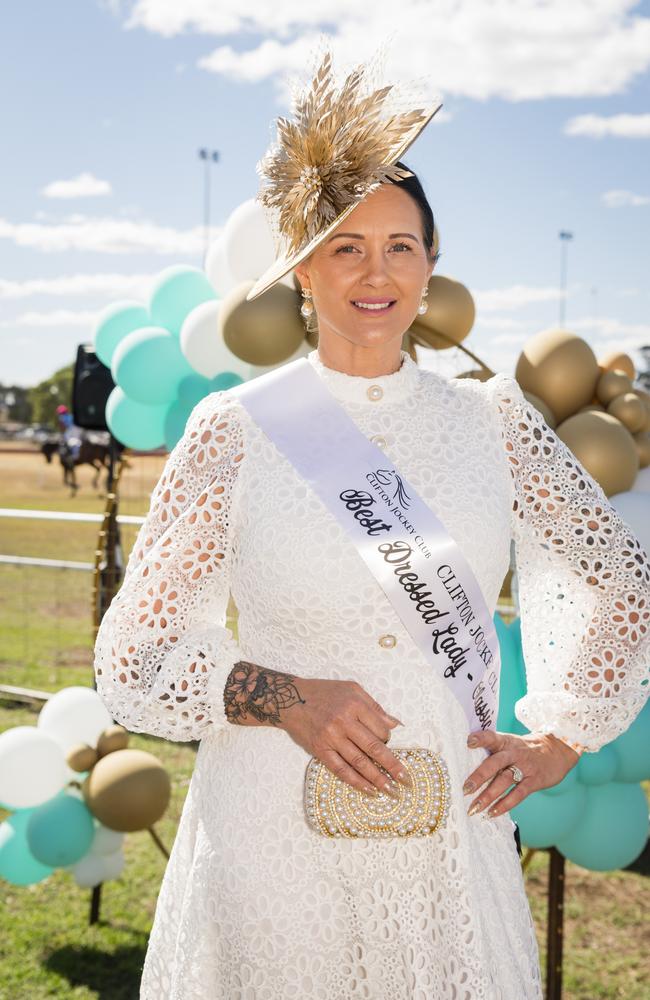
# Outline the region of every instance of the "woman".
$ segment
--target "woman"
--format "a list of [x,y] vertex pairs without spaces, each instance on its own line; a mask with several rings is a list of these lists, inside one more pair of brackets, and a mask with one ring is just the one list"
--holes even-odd
[[[648,558],[594,482],[526,400],[514,379],[500,374],[485,382],[450,379],[420,369],[400,344],[422,303],[435,262],[433,216],[415,175],[384,180],[345,210],[345,218],[301,237],[308,253],[290,255],[255,286],[264,288],[290,261],[318,320],[318,346],[306,360],[340,406],[406,477],[442,521],[467,560],[492,616],[515,538],[528,692],[517,704],[517,715],[531,733],[518,736],[478,727],[470,737],[461,704],[433,671],[338,523],[231,390],[211,394],[194,409],[183,437],[169,457],[127,566],[124,584],[103,619],[96,645],[97,688],[116,719],[130,729],[176,740],[201,740],[195,769],[157,906],[140,989],[145,1000],[249,999],[540,1000],[541,987],[536,940],[508,810],[532,791],[557,784],[576,763],[583,749],[594,751],[624,730],[643,705],[650,583]],[[431,836],[325,837],[306,821],[303,794],[306,764],[313,755],[354,789],[400,796],[404,783],[395,749],[428,746],[444,755],[450,777],[447,822]],[[238,640],[223,626],[230,591],[239,610]],[[607,648],[617,650],[616,674],[606,665]]]

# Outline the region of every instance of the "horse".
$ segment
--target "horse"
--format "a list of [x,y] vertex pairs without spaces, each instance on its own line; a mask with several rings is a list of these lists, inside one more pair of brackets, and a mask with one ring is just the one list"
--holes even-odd
[[[107,443],[83,437],[76,455],[59,439],[50,439],[42,443],[40,450],[50,464],[54,453],[58,451],[63,470],[63,483],[71,488],[73,497],[79,487],[75,475],[75,466],[89,463],[95,471],[92,485],[95,490],[98,486],[99,475],[103,468],[109,469],[110,463],[110,448]],[[107,475],[107,490],[108,488],[108,473]]]

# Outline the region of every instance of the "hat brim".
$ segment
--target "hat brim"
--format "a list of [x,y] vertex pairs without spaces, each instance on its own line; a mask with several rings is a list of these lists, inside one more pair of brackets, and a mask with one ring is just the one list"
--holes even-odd
[[[367,195],[362,195],[342,211],[330,225],[320,232],[304,247],[293,255],[282,255],[270,266],[254,284],[246,295],[246,300],[250,301],[262,294],[310,255],[341,223],[364,199]],[[434,115],[442,108],[442,103],[438,103],[426,115],[410,132],[407,138],[381,162],[385,166],[396,163],[420,134]]]

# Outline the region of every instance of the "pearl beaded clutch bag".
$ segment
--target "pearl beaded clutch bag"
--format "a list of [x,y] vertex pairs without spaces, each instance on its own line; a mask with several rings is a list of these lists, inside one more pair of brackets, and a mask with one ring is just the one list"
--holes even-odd
[[[317,757],[311,757],[306,769],[304,793],[305,809],[309,825],[324,836],[354,838],[376,838],[422,836],[430,835],[445,824],[449,809],[449,776],[446,763],[436,751],[417,748],[390,748],[412,779],[413,785],[408,787],[399,782],[393,782],[399,793],[398,799],[382,792],[375,796],[355,788],[335,775]],[[383,773],[390,777],[382,766],[378,765]]]

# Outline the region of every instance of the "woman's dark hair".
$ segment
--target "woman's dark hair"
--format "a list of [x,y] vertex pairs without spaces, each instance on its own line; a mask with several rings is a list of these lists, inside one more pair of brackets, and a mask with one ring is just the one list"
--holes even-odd
[[411,171],[412,176],[390,182],[403,188],[415,201],[419,209],[422,221],[424,240],[428,256],[435,262],[441,254],[434,252],[434,218],[432,210],[420,181],[415,172],[402,161],[397,160],[395,165]]

